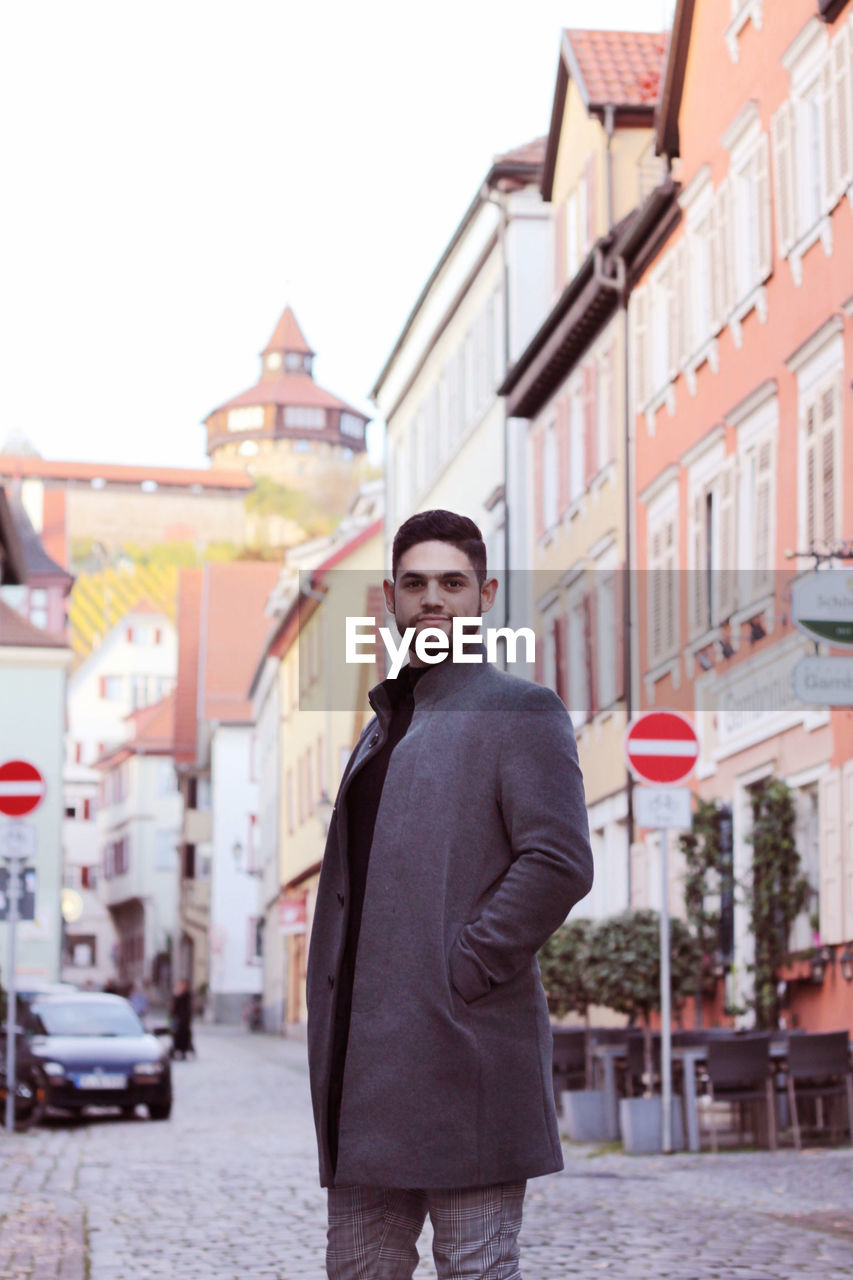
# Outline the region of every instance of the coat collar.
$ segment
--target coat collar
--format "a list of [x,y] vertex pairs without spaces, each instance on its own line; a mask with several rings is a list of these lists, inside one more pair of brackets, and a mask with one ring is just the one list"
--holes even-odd
[[[437,704],[445,699],[460,695],[463,690],[486,673],[490,665],[486,660],[485,646],[476,647],[472,645],[470,649],[471,654],[478,654],[480,661],[469,663],[453,663],[449,658],[427,669],[425,673],[417,682],[414,689],[414,698],[416,706]],[[369,691],[368,700],[383,727],[390,718],[393,709],[395,680],[386,679]]]

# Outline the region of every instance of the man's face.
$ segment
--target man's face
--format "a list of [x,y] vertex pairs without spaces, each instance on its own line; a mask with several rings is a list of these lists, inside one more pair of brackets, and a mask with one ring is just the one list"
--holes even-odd
[[488,579],[480,586],[468,556],[453,545],[440,541],[425,541],[412,547],[400,558],[395,581],[386,580],[383,584],[387,608],[392,613],[401,637],[410,626],[416,629],[409,655],[414,665],[420,665],[414,652],[414,638],[422,631],[430,627],[437,627],[450,637],[453,617],[477,617],[491,609],[497,588],[496,578]]

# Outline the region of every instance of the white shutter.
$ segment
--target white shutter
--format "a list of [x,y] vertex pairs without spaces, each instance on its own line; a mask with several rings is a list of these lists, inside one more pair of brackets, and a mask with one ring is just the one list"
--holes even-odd
[[805,498],[804,525],[805,540],[804,551],[812,551],[818,535],[818,450],[819,438],[817,416],[817,402],[811,402],[804,407],[804,478]]
[[841,435],[839,417],[841,386],[834,380],[822,389],[818,404],[820,426],[818,466],[819,470],[819,484],[818,505],[820,510],[819,535],[828,544],[834,543],[841,535],[841,513],[839,509],[839,481],[841,473],[838,455]]
[[648,400],[648,286],[642,285],[632,293],[631,303],[633,365],[633,383],[635,412],[639,412]]
[[835,113],[838,136],[838,170],[839,188],[844,191],[853,181],[853,18],[839,33],[832,45],[833,78],[836,107]]
[[711,251],[713,331],[722,327],[731,308],[735,291],[733,275],[732,243],[731,190],[728,178],[721,183],[716,195],[712,214]]
[[688,272],[686,238],[682,236],[674,251],[673,287],[674,293],[674,303],[673,312],[675,328],[675,349],[677,357],[676,368],[680,369],[689,354],[688,347],[689,304],[687,294]]
[[841,772],[842,786],[842,842],[843,912],[842,925],[844,938],[848,941],[853,933],[853,760],[848,760],[843,764]]
[[719,533],[719,555],[712,562],[712,568],[718,571],[714,574],[714,593],[716,597],[715,623],[722,622],[730,616],[737,604],[737,593],[736,568],[737,564],[736,485],[736,456],[727,458],[721,469],[718,487],[719,501],[718,527]]
[[753,597],[771,585],[774,560],[773,533],[773,520],[775,489],[775,452],[773,440],[769,438],[757,444],[755,459],[755,489],[753,501],[754,522],[753,571],[752,577]]
[[700,489],[694,496],[690,508],[690,525],[689,534],[691,553],[689,603],[689,623],[691,635],[696,635],[705,630],[708,624],[707,580],[706,565],[706,495],[704,489]]
[[771,274],[773,263],[772,226],[772,204],[770,192],[769,167],[769,139],[767,133],[762,133],[755,154],[755,186],[756,216],[758,232],[758,264],[759,280],[763,281]]
[[834,769],[821,779],[819,785],[820,886],[819,908],[821,941],[825,944],[836,944],[843,941],[841,816],[841,786],[839,769]]
[[796,228],[794,170],[794,116],[792,103],[786,100],[771,117],[771,132],[773,147],[774,183],[779,249],[780,256],[786,256],[796,239]]
[[648,600],[649,642],[650,660],[652,664],[657,662],[663,650],[663,602],[664,598],[662,578],[663,527],[657,527],[650,536],[648,586],[647,596]]
[[678,373],[680,364],[679,339],[679,326],[676,257],[675,253],[671,251],[661,278],[661,288],[665,292],[667,319],[667,338],[668,372],[670,380],[674,380]]
[[663,600],[662,638],[666,653],[669,654],[678,644],[677,595],[676,591],[677,527],[675,517],[668,519],[664,527],[663,578],[664,589]]
[[820,170],[821,192],[821,205],[824,210],[831,209],[840,194],[838,187],[838,158],[836,112],[836,103],[833,82],[833,59],[829,49],[822,61],[820,75],[820,100],[822,147]]

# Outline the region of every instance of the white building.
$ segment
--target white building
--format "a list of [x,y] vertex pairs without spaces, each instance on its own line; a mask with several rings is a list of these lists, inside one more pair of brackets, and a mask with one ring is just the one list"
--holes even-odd
[[420,295],[371,393],[386,421],[387,549],[398,526],[414,512],[441,507],[472,517],[484,532],[490,569],[527,568],[527,497],[524,426],[507,421],[503,402],[496,392],[510,363],[522,352],[550,304],[552,284],[550,207],[542,200],[539,185],[546,140],[542,139],[497,157]]
[[174,729],[174,695],[131,714],[126,721],[126,740],[112,748],[96,763],[101,779],[97,824],[101,897],[111,915],[117,937],[115,963],[112,976],[121,985],[145,986],[165,1000],[171,988],[171,954],[178,921],[177,851],[181,822],[181,802],[173,759]]
[[114,923],[98,884],[102,875],[99,836],[96,820],[101,773],[93,767],[94,762],[128,737],[127,718],[133,711],[159,701],[173,689],[176,677],[177,641],[175,628],[170,618],[143,599],[127,612],[69,678],[64,778],[64,814],[62,834],[66,917],[63,979],[100,986],[116,972],[119,959],[118,942]]

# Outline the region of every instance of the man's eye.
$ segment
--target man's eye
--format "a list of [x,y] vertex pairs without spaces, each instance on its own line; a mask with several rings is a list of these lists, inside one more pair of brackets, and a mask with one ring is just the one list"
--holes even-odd
[[465,584],[464,580],[457,578],[446,580],[445,585],[449,587],[457,589],[462,588]]

